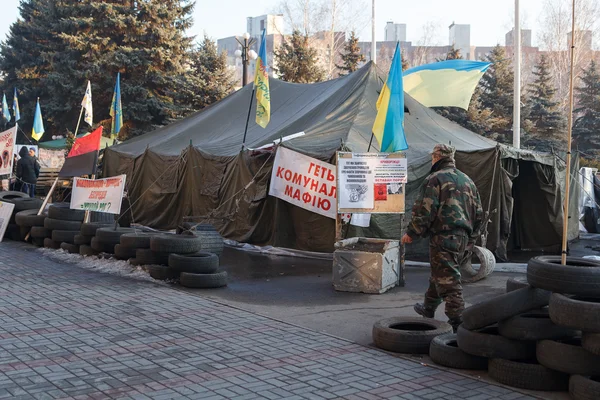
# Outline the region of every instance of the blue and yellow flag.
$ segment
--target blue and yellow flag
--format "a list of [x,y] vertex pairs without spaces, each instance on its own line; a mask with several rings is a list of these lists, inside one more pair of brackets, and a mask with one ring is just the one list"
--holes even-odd
[[18,89],[14,88],[13,105],[13,111],[15,115],[15,122],[18,122],[20,119],[20,112],[18,99],[17,90]]
[[375,137],[379,143],[381,152],[394,152],[408,149],[404,128],[404,95],[402,73],[401,53],[399,43],[397,44],[387,80],[382,89],[377,102],[377,108],[378,112],[372,130]]
[[118,73],[112,101],[110,110],[110,114],[112,119],[111,137],[115,140],[123,124],[122,107],[121,101],[120,80],[120,73]]
[[270,120],[270,94],[266,45],[266,30],[263,30],[262,39],[256,63],[255,78],[254,82],[256,93],[257,104],[256,115],[256,123],[265,129]]
[[5,123],[6,123],[10,122],[11,118],[11,116],[7,102],[6,96],[5,92],[3,95],[2,106],[2,114],[5,121]]
[[491,64],[486,62],[457,59],[438,62],[424,65],[409,69],[404,72],[404,88],[406,93],[422,104],[428,107],[457,107],[467,110],[472,96],[481,78]]
[[39,98],[38,98],[35,112],[33,125],[32,132],[32,138],[38,141],[40,140],[44,132],[45,132],[43,122],[40,104],[39,102]]

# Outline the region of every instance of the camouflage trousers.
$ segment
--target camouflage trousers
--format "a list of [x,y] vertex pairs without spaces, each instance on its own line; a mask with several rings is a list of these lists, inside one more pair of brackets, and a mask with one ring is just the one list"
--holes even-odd
[[431,271],[430,284],[425,296],[425,300],[424,304],[425,308],[434,311],[444,300],[445,304],[445,313],[451,322],[460,321],[462,313],[464,309],[464,302],[461,281],[460,266],[467,255],[466,249],[468,240],[467,235],[436,235],[431,237],[430,244],[430,257]]

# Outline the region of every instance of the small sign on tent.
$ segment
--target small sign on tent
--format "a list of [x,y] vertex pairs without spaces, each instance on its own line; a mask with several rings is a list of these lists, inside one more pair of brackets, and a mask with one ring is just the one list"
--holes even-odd
[[119,214],[125,185],[126,175],[121,175],[115,177],[93,180],[95,179],[87,179],[76,177],[73,178],[73,188],[71,198],[70,208],[74,209],[107,213],[114,214]]

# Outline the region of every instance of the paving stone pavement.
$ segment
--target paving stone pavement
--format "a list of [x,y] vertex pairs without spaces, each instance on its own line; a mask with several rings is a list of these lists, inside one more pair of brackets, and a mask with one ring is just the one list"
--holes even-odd
[[100,273],[53,261],[31,246],[4,241],[0,246],[0,344],[0,399],[169,399],[287,399],[472,399],[524,400],[532,397],[498,386],[427,366],[370,348],[217,303],[162,285]]

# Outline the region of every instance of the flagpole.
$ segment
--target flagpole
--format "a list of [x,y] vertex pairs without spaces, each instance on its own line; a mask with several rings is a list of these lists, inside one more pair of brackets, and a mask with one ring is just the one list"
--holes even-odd
[[251,96],[250,103],[247,116],[244,133],[242,146],[241,151],[245,150],[246,144],[246,138],[249,122],[252,106],[253,101],[255,92],[255,85],[253,85],[253,88]]
[[79,127],[82,115],[83,115],[84,108],[82,105],[80,112],[80,113],[76,127],[76,129],[74,135],[76,138]]

